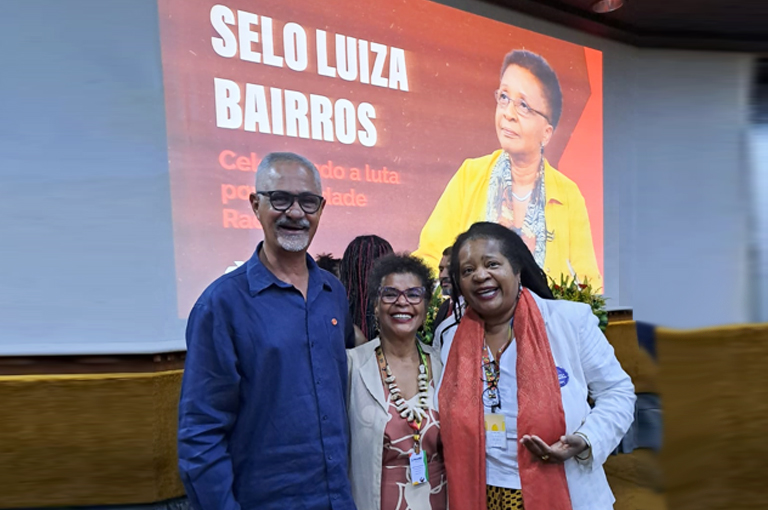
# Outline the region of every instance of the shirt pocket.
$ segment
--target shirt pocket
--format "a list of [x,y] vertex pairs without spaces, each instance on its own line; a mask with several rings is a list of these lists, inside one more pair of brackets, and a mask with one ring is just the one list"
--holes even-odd
[[322,338],[315,339],[315,342],[320,342],[323,346],[325,351],[332,355],[335,361],[346,366],[347,361],[346,357],[344,317],[332,313],[324,316],[323,321],[324,327],[319,330],[323,332]]

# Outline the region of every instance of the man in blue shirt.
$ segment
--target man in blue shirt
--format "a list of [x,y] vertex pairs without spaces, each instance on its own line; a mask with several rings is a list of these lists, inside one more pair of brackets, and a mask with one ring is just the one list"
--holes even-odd
[[187,355],[180,402],[178,443],[180,471],[191,505],[198,510],[354,510],[347,473],[348,439],[346,410],[347,378],[345,343],[355,341],[345,290],[336,278],[319,268],[306,252],[318,226],[325,202],[321,195],[320,175],[313,163],[293,153],[271,153],[257,167],[256,192],[250,196],[252,207],[262,226],[265,239],[247,263],[214,281],[201,295],[190,314],[187,330]]

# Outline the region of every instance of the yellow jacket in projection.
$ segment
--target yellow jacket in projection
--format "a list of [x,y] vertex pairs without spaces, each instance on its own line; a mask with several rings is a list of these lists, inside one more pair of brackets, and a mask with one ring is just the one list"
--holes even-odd
[[[559,281],[561,273],[568,276],[575,272],[581,282],[586,276],[595,291],[602,291],[603,283],[595,255],[588,214],[584,199],[576,184],[545,161],[544,181],[546,192],[545,216],[547,230],[553,232],[554,238],[547,242],[544,269],[547,275]],[[414,253],[436,271],[444,249],[453,244],[457,236],[468,229],[473,223],[486,220],[487,195],[493,168],[502,151],[497,149],[493,154],[474,159],[467,159],[451,179],[422,230],[418,249]]]

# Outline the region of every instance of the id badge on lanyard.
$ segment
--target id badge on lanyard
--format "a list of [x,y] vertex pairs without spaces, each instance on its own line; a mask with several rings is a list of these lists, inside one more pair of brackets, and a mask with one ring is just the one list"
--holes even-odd
[[485,416],[486,446],[490,448],[496,448],[506,450],[507,446],[507,440],[505,418],[503,414],[499,413],[486,413]]
[[419,448],[418,453],[414,447],[414,451],[410,452],[409,459],[411,478],[412,485],[419,485],[428,482],[428,474],[427,459],[423,450]]

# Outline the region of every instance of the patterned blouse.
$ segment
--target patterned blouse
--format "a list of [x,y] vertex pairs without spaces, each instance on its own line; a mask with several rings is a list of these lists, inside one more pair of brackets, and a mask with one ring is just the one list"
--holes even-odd
[[[427,419],[423,422],[421,430],[422,448],[427,456],[428,474],[428,482],[418,485],[413,485],[410,480],[410,472],[409,455],[414,446],[413,431],[406,420],[402,418],[389,397],[388,388],[384,387],[388,403],[389,419],[385,428],[383,450],[383,465],[381,483],[381,510],[447,510],[447,495],[446,478],[440,437],[439,413],[430,405]],[[434,385],[430,383],[428,402],[434,402]],[[419,395],[415,395],[411,400],[414,404]]]

